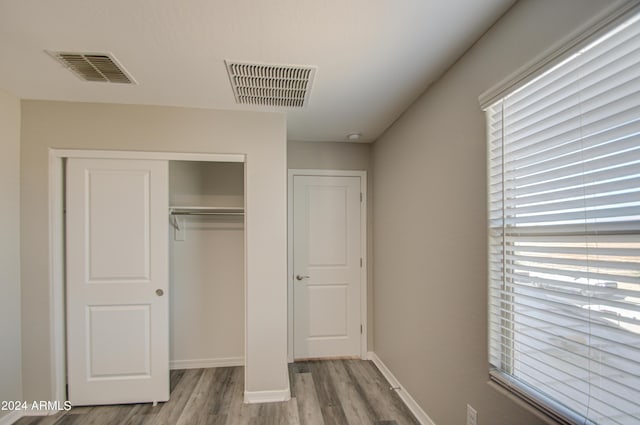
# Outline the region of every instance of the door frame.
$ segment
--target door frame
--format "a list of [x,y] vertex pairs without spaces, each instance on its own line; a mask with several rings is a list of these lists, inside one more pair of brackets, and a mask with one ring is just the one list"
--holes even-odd
[[[49,277],[50,305],[49,318],[51,338],[50,342],[51,376],[51,393],[55,401],[63,402],[67,400],[66,387],[67,383],[66,350],[66,318],[65,299],[66,281],[65,258],[66,253],[65,238],[65,221],[64,216],[65,200],[64,161],[68,158],[125,159],[198,161],[209,162],[244,162],[245,208],[247,195],[247,154],[237,154],[184,153],[176,152],[144,151],[64,149],[50,148],[48,162],[49,189],[48,193],[49,227]],[[246,304],[247,237],[246,215],[245,213],[244,252],[245,276],[244,282],[245,304]],[[247,311],[245,307],[245,327],[244,332],[246,361]]]
[[360,291],[361,323],[363,327],[360,340],[360,355],[361,359],[367,359],[368,348],[367,343],[368,325],[367,284],[367,269],[368,265],[367,256],[367,172],[363,170],[288,169],[287,207],[287,280],[287,303],[288,311],[287,330],[288,336],[287,341],[287,355],[289,364],[294,361],[294,312],[293,289],[294,282],[293,257],[293,182],[295,176],[304,176],[319,177],[323,176],[338,177],[360,177],[360,190],[362,194],[362,199],[360,212],[361,216],[360,236],[361,254],[363,263],[360,269],[361,284]]

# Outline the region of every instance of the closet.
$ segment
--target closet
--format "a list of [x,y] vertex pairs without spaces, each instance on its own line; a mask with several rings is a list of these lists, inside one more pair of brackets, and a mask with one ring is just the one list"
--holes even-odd
[[245,234],[244,223],[244,162],[231,162],[169,161],[169,252],[170,264],[169,277],[170,369],[240,365],[244,364],[244,278],[245,274],[244,253]]
[[169,369],[218,367],[244,364],[244,278],[245,274],[244,163],[136,158],[90,157],[80,155],[66,160],[64,169],[65,181],[65,236],[66,352],[68,396],[73,405],[117,404],[165,401],[169,398]]

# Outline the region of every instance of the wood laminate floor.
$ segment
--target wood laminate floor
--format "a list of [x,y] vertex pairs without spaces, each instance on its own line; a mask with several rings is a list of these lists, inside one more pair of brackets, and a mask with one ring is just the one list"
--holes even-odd
[[416,420],[372,362],[359,360],[324,360],[320,361],[297,362],[289,365],[291,400],[287,402],[249,405],[243,403],[244,371],[242,367],[178,370],[171,371],[171,399],[154,407],[150,404],[139,404],[74,408],[69,411],[46,417],[23,417],[15,425],[201,425],[401,425],[419,425]]

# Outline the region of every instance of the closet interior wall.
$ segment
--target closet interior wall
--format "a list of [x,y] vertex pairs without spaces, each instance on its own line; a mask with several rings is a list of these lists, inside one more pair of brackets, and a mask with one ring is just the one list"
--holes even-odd
[[[170,368],[175,369],[201,367],[211,367],[244,364],[244,269],[244,217],[240,215],[178,215],[169,217],[170,221]],[[169,161],[169,199],[171,207],[244,208],[244,163],[181,161]]]

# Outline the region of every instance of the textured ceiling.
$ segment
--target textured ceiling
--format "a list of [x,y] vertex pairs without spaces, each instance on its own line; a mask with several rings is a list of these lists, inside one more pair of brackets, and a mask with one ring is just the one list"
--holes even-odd
[[[0,87],[22,98],[35,99],[164,105],[235,110],[275,110],[236,104],[223,60],[272,64],[312,65],[317,69],[307,107],[299,110],[286,110],[289,140],[344,141],[348,133],[361,132],[366,143],[375,140],[421,92],[460,56],[512,4],[513,0],[152,0],[67,0],[53,1],[31,0],[0,0]],[[45,50],[58,51],[111,53],[137,81],[137,85],[111,84],[82,81],[46,54]]]

